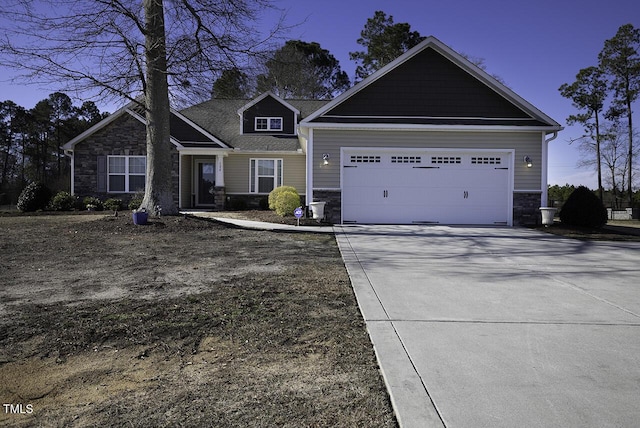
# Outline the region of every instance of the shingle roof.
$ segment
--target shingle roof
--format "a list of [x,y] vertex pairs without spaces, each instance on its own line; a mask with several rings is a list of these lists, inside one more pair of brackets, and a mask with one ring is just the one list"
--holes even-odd
[[[213,99],[179,111],[183,115],[197,124],[224,143],[238,150],[253,151],[297,151],[300,147],[298,136],[278,136],[258,134],[240,134],[241,121],[237,111],[251,101],[246,99]],[[290,104],[300,111],[300,120],[306,117],[329,101],[305,100],[286,100]]]

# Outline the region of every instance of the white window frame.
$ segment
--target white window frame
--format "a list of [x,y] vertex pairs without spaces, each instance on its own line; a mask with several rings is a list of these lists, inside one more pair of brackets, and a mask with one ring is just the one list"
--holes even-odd
[[[108,155],[107,158],[107,193],[133,193],[140,189],[130,189],[130,176],[141,176],[145,177],[145,188],[146,186],[146,173],[147,163],[146,156],[120,155]],[[140,158],[144,159],[145,165],[145,173],[137,173],[130,172],[130,158]],[[121,158],[125,159],[125,173],[118,172],[114,172],[116,173],[110,171],[110,160],[115,158]],[[110,183],[110,176],[123,176],[124,174],[125,182],[124,190],[112,190]]]
[[[255,131],[261,132],[268,131],[282,131],[283,129],[283,118],[281,117],[257,117],[255,118],[254,127]],[[258,128],[258,121],[260,120],[266,120],[267,124],[266,122],[267,127],[265,128]],[[280,125],[279,128],[273,127],[272,124],[272,120],[279,120]]]
[[[283,185],[283,158],[251,158],[249,164],[250,169],[249,174],[249,193],[256,194],[267,194],[270,192],[259,192],[259,177],[274,177],[274,189]],[[274,161],[274,175],[259,175],[259,161]]]

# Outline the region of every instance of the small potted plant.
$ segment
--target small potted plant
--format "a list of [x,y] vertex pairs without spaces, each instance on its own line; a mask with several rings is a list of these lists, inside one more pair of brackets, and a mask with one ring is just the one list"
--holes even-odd
[[135,210],[134,209],[132,215],[134,224],[137,225],[146,225],[147,223],[148,218],[148,214],[145,208],[139,208]]

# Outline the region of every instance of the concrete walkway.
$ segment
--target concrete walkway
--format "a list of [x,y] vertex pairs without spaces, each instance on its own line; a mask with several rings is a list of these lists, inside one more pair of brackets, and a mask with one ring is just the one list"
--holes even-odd
[[526,229],[430,226],[337,226],[336,235],[401,426],[408,427],[637,427],[640,420],[640,243],[588,242],[566,239]]
[[197,212],[184,212],[192,215],[212,219],[219,222],[247,229],[272,231],[281,232],[296,232],[319,233],[334,233],[333,227],[327,226],[299,226],[283,224],[270,223],[217,216],[215,212]]

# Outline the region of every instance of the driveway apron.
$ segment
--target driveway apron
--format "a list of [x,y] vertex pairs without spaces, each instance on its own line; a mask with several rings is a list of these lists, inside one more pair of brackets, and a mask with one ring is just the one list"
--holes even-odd
[[335,233],[397,415],[402,427],[637,427],[640,422],[640,243],[576,241],[522,228],[425,226],[338,226]]

